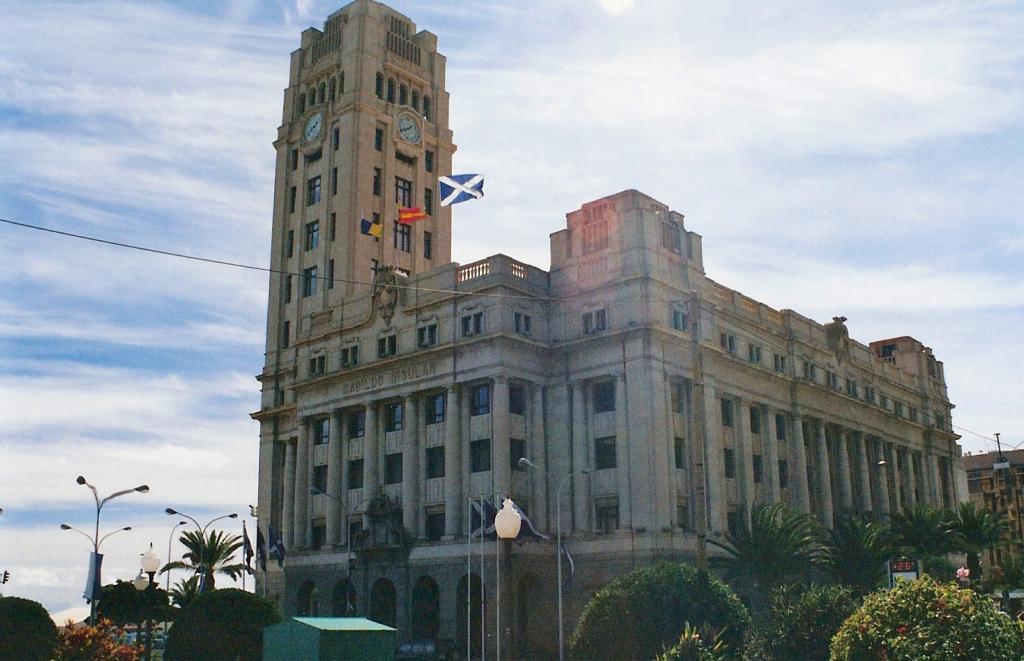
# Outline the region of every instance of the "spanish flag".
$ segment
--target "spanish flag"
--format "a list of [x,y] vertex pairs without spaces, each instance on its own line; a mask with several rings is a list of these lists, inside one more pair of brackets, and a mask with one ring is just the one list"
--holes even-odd
[[382,223],[378,222],[372,222],[366,219],[362,219],[360,225],[361,234],[373,236],[375,238],[379,239],[382,233]]
[[409,224],[426,218],[428,216],[419,208],[413,208],[401,207],[399,210],[399,217],[398,222],[402,224]]

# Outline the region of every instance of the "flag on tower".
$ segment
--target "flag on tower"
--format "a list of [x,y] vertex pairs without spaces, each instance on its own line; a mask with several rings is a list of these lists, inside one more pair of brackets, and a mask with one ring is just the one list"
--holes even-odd
[[439,177],[441,207],[470,200],[482,198],[484,194],[483,190],[484,174],[460,174],[459,175],[443,176]]
[[267,549],[263,534],[258,524],[257,523],[256,546],[256,552],[259,565],[261,571],[266,572]]
[[399,210],[399,217],[398,222],[402,224],[409,224],[426,218],[427,216],[422,210],[421,208],[417,208],[401,207]]
[[360,230],[363,235],[369,235],[379,239],[382,233],[382,224],[379,220],[375,221],[371,221],[363,218],[360,223]]
[[243,557],[246,570],[251,574],[253,574],[252,559],[254,555],[254,550],[248,535],[245,521],[243,521]]

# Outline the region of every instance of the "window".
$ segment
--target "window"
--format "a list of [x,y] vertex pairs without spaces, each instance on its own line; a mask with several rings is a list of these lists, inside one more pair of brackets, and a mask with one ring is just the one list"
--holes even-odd
[[332,146],[332,150],[338,150],[340,145],[340,131],[338,127],[334,127],[332,131],[332,140],[331,138]]
[[686,397],[685,384],[681,382],[670,382],[670,404],[673,413],[681,415],[685,414],[685,407]]
[[345,367],[355,366],[359,364],[359,345],[350,345],[352,346],[342,348],[341,353],[341,365]]
[[400,223],[394,220],[393,237],[394,248],[406,252],[410,252],[411,248],[411,225]]
[[338,187],[338,174],[337,167],[333,167],[331,174],[331,194],[336,196]]
[[526,457],[526,442],[524,439],[510,438],[510,453],[509,457],[511,470],[516,471],[524,471],[525,467],[519,465],[519,459]]
[[430,97],[424,96],[422,100],[423,110],[423,118],[429,120],[431,119]]
[[297,169],[298,163],[298,149],[292,149],[290,153],[290,168],[293,172]]
[[729,536],[734,539],[738,538],[738,537],[745,528],[742,516],[740,512],[731,510],[727,512],[727,531]]
[[803,361],[803,378],[810,380],[816,380],[816,367],[814,364],[807,361]]
[[330,226],[329,230],[330,234],[330,241],[334,242],[336,238],[336,213],[332,212],[330,216]]
[[471,390],[471,416],[490,414],[490,384],[476,385]]
[[380,127],[376,127],[374,135],[374,146],[375,150],[379,151],[383,151],[384,133],[384,129]]
[[405,84],[399,84],[399,105],[407,105],[408,99],[408,89]]
[[763,464],[761,455],[755,454],[752,457],[752,463],[753,479],[754,483],[759,484],[763,482]]
[[839,386],[838,379],[837,375],[832,371],[826,370],[826,382],[828,387],[834,390],[839,390]]
[[[370,281],[375,282],[379,267],[379,262],[375,259],[371,259],[370,276]],[[374,213],[374,222],[377,222],[379,214]]]
[[312,377],[323,375],[325,373],[326,365],[326,356],[320,354],[320,356],[309,358],[308,365],[309,376]]
[[313,250],[317,248],[319,243],[319,223],[315,221],[306,225],[305,246],[305,250]]
[[888,397],[884,395],[880,395],[880,406],[888,411],[890,407],[890,402]]
[[289,212],[294,214],[296,207],[296,203],[297,191],[296,186],[291,186],[289,190]]
[[514,315],[514,324],[515,332],[527,336],[531,335],[531,316],[527,314],[516,312]]
[[779,488],[788,488],[788,464],[786,460],[778,460],[779,480]]
[[377,196],[381,195],[381,184],[382,173],[381,169],[375,167],[373,173],[372,189],[373,195]]
[[290,321],[286,319],[283,323],[281,343],[281,348],[287,348],[290,343]]
[[394,334],[378,338],[378,357],[383,358],[395,355],[397,352],[397,336]]
[[616,437],[612,436],[595,438],[594,442],[595,446],[595,469],[608,469],[616,467]]
[[736,354],[736,339],[734,335],[722,332],[720,335],[720,347],[732,354]]
[[385,432],[391,432],[403,430],[404,405],[400,402],[385,405],[384,410],[384,420]]
[[748,344],[748,356],[749,362],[754,363],[761,363],[762,359],[762,351],[760,346],[755,345],[751,343],[752,344]]
[[596,522],[598,531],[606,534],[613,533],[619,526],[619,510],[617,501],[613,502],[598,502],[596,505]]
[[313,445],[321,445],[329,443],[330,418],[323,418],[314,421],[312,425],[313,441]]
[[720,400],[721,410],[721,419],[723,427],[733,427],[733,401],[723,398]]
[[395,101],[395,80],[390,77],[387,81],[387,89],[386,98],[387,102],[392,103]]
[[334,289],[334,269],[335,261],[332,257],[328,262],[327,287],[329,289]]
[[910,421],[914,422],[918,422],[918,410],[914,407],[908,407],[908,414],[907,416]]
[[411,105],[414,109],[419,110],[419,95],[418,91],[412,89],[411,96]]
[[683,438],[679,437],[674,437],[674,463],[676,469],[686,469],[685,442]]
[[291,274],[286,274],[284,281],[284,286],[285,290],[284,295],[284,302],[287,303],[291,302],[292,298],[292,294],[293,284],[292,280],[293,278]]
[[313,295],[316,293],[317,277],[317,267],[311,267],[303,270],[303,274],[302,293],[303,297],[308,297]]
[[437,345],[437,323],[417,328],[417,346],[422,347],[427,347]]
[[363,477],[364,471],[363,466],[364,462],[362,458],[358,459],[348,461],[348,489],[361,489],[363,486]]
[[319,175],[312,178],[307,181],[307,207],[320,202],[321,184],[321,178]]
[[673,329],[686,332],[688,329],[688,319],[686,310],[682,308],[673,308],[671,312],[671,318],[670,322]]
[[736,476],[735,455],[734,450],[730,448],[723,449],[723,454],[725,477],[733,480]]
[[426,448],[425,454],[426,468],[426,479],[432,479],[444,477],[445,473],[445,456],[444,451],[445,449],[442,445]]
[[317,465],[313,467],[312,486],[316,489],[323,493],[327,492],[328,465]]
[[613,411],[616,409],[615,386],[615,381],[603,381],[594,384],[592,387],[592,399],[593,411],[595,414]]
[[786,440],[786,417],[782,414],[775,414],[776,435],[776,439],[782,441]]
[[424,165],[426,172],[434,173],[434,153],[430,150],[426,150],[424,157]]
[[324,522],[313,522],[311,528],[311,548],[314,550],[318,550],[322,548],[326,542],[326,528]]
[[428,396],[426,403],[426,424],[436,424],[444,421],[446,416],[446,394],[442,392]]
[[327,87],[326,82],[320,82],[318,88],[318,103],[324,103],[326,99],[327,91]]
[[291,258],[294,254],[294,230],[288,230],[287,238],[286,243],[286,257]]
[[483,312],[476,312],[462,317],[462,333],[464,337],[467,337],[480,334],[483,332]]
[[471,464],[471,472],[482,472],[489,471],[491,467],[490,439],[481,439],[470,442]]
[[523,387],[518,385],[509,385],[509,413],[516,415],[525,415],[525,392]]
[[424,259],[432,259],[432,233],[428,231],[424,231],[423,236],[423,255]]
[[429,188],[424,188],[424,212],[428,215],[433,215],[433,189]]
[[408,180],[399,177],[395,177],[395,202],[404,207],[411,207],[413,203],[412,192],[412,182]]
[[873,404],[876,400],[876,395],[874,387],[865,387],[864,392],[864,397],[866,401]]
[[759,407],[755,406],[750,406],[749,413],[750,429],[752,434],[761,434],[761,411]]
[[401,483],[403,478],[402,473],[402,462],[403,456],[401,452],[395,453],[387,454],[385,458],[385,484],[394,484]]
[[375,78],[375,94],[379,99],[384,100],[384,79],[382,74],[378,72]]
[[441,540],[445,533],[445,514],[443,510],[441,511],[428,511],[425,515],[425,535],[427,541],[437,541]]
[[786,368],[785,360],[785,356],[776,353],[773,358],[774,362],[774,367],[775,371],[780,372],[785,372]]
[[899,401],[894,401],[894,412],[897,417],[904,417],[905,411],[905,407],[903,402]]
[[852,397],[858,397],[858,385],[856,381],[848,378],[846,380],[846,394]]
[[606,221],[599,221],[583,226],[583,253],[586,254],[607,249],[609,245],[607,223]]
[[689,509],[687,499],[680,497],[677,501],[677,527],[686,530],[690,529]]
[[348,416],[348,432],[349,438],[356,438],[363,437],[365,433],[365,423],[366,413],[365,409],[351,412]]
[[408,165],[415,165],[415,158],[407,155],[401,152],[396,150],[395,154],[395,158],[399,161]]
[[607,329],[606,311],[602,309],[592,312],[588,312],[583,315],[583,330],[584,334],[589,334],[601,331]]
[[681,238],[678,225],[673,222],[663,222],[661,224],[661,238],[663,247],[677,254],[681,254],[682,250]]

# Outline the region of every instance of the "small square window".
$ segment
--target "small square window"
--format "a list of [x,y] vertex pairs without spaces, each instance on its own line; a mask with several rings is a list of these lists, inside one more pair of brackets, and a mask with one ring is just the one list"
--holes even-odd
[[462,317],[462,334],[465,337],[481,334],[484,328],[483,312],[476,312]]
[[490,387],[487,383],[482,385],[474,386],[471,390],[471,416],[490,414]]
[[286,274],[284,281],[284,286],[285,290],[284,295],[284,302],[287,303],[291,302],[292,298],[293,281],[293,276],[290,274]]
[[437,323],[417,328],[417,346],[422,348],[437,345]]
[[330,418],[321,418],[313,422],[313,441],[314,445],[321,445],[329,443],[330,425]]
[[310,542],[312,550],[318,550],[323,548],[326,542],[326,528],[324,523],[318,522],[313,522],[310,530],[311,536]]
[[344,367],[349,367],[358,365],[359,361],[359,345],[352,345],[341,349],[341,365]]
[[391,432],[403,430],[404,406],[402,402],[385,405],[385,432]]
[[531,316],[524,313],[516,312],[514,315],[514,328],[516,333],[528,336],[531,335],[531,327],[532,323]]
[[775,414],[776,435],[776,439],[782,441],[786,440],[787,435],[786,432],[786,428],[787,424],[785,415],[781,414]]
[[297,189],[296,186],[291,186],[289,190],[289,213],[294,213],[296,208]]
[[489,471],[491,467],[490,439],[479,439],[470,442],[471,464],[471,472],[482,472]]
[[774,354],[773,358],[775,371],[780,372],[785,372],[786,368],[786,361],[785,356],[778,354]]
[[597,438],[594,440],[595,448],[595,469],[608,469],[616,467],[616,438],[615,436]]
[[424,259],[432,259],[432,233],[428,231],[424,231],[423,236],[423,255]]
[[673,329],[685,332],[688,330],[688,317],[685,309],[677,308],[672,308],[671,323]]
[[605,330],[607,327],[607,319],[606,310],[603,309],[583,314],[583,324],[584,334],[590,334]]
[[384,358],[396,355],[397,351],[397,336],[394,334],[378,338],[378,357]]
[[379,168],[373,168],[372,192],[374,196],[380,196],[382,187],[382,170]]
[[619,509],[617,501],[610,503],[597,503],[595,510],[596,526],[599,532],[606,534],[614,533],[619,528]]
[[592,388],[592,395],[593,411],[595,414],[608,412],[616,410],[616,405],[615,382],[613,381],[602,381],[594,384]]
[[317,465],[313,467],[312,487],[323,493],[327,492],[328,465]]
[[753,482],[759,484],[763,482],[763,470],[762,457],[756,454],[752,456],[752,460]]
[[317,249],[319,242],[319,222],[314,221],[306,225],[306,233],[305,248],[307,251]]
[[749,362],[756,363],[761,363],[762,359],[762,351],[760,346],[755,345],[751,343],[752,344],[748,344],[748,356]]
[[731,354],[735,354],[737,344],[735,335],[724,333],[720,333],[720,346]]
[[524,389],[522,386],[511,384],[513,385],[509,385],[509,413],[516,415],[525,415],[525,396]]
[[779,474],[779,488],[788,488],[789,485],[788,480],[788,464],[786,460],[779,460],[778,464]]
[[509,457],[511,470],[516,471],[524,471],[525,467],[519,465],[519,459],[526,457],[526,442],[524,439],[510,438],[510,455]]
[[311,267],[303,270],[302,297],[308,297],[314,295],[317,289],[317,267]]
[[445,448],[441,446],[428,447],[425,452],[426,466],[426,479],[432,479],[444,477],[445,473],[445,457],[444,452]]
[[290,258],[294,256],[294,230],[289,230],[287,234],[286,247],[286,257]]
[[312,178],[307,181],[307,206],[313,205],[319,202],[321,198],[321,178],[319,175]]
[[384,134],[384,130],[380,127],[376,127],[374,135],[374,146],[375,150],[379,151],[383,151]]
[[730,428],[733,427],[733,401],[723,398],[720,400],[721,408],[721,416],[722,426]]
[[401,452],[395,453],[387,454],[385,458],[385,484],[397,484],[402,482],[403,478],[403,456]]
[[736,476],[735,454],[733,449],[725,448],[723,452],[724,467],[725,477],[733,480]]
[[434,172],[434,151],[426,150],[424,158],[424,165],[426,172]]
[[281,344],[282,348],[288,348],[290,345],[290,321],[286,319],[283,323],[282,331]]
[[430,188],[424,188],[424,205],[423,209],[425,214],[432,216],[434,212],[433,203],[433,195],[434,191]]
[[425,535],[427,541],[437,541],[441,540],[445,533],[445,515],[444,511],[428,511],[425,515]]
[[348,464],[348,487],[350,490],[355,489],[361,489],[363,486],[364,460],[361,458],[359,459],[350,460]]
[[348,415],[348,434],[350,438],[354,438],[363,437],[365,433],[365,423],[366,411],[362,409],[353,412]]
[[426,400],[426,424],[436,424],[444,421],[446,414],[446,394],[442,392],[428,396]]

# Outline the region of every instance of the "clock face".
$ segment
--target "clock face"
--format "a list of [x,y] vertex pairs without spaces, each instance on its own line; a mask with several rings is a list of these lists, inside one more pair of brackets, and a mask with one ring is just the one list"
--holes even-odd
[[305,126],[303,136],[306,141],[312,140],[319,136],[322,125],[322,114],[318,113],[310,117]]
[[420,139],[420,133],[419,126],[415,118],[409,114],[403,113],[398,116],[398,128],[399,134],[403,140],[412,143],[419,143]]

